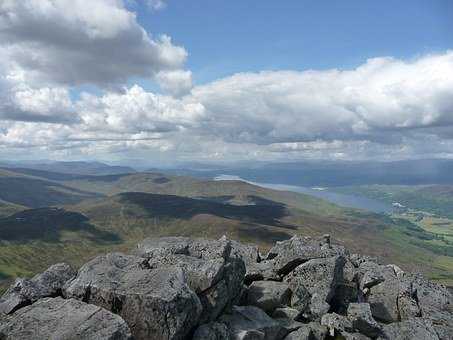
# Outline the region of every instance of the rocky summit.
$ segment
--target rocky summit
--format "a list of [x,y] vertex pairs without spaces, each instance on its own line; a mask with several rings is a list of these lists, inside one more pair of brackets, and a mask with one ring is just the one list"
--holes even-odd
[[276,243],[265,256],[261,254],[256,246],[242,244],[224,237],[218,240],[193,239],[181,237],[170,237],[145,239],[130,254],[112,253],[96,257],[76,271],[66,264],[57,264],[31,279],[17,279],[0,300],[0,339],[30,340],[51,339],[153,340],[168,339],[264,340],[373,339],[453,339],[453,297],[446,287],[429,281],[417,274],[406,273],[396,266],[379,264],[374,258],[350,253],[343,247],[332,243],[327,235],[319,239],[295,236],[289,240]]

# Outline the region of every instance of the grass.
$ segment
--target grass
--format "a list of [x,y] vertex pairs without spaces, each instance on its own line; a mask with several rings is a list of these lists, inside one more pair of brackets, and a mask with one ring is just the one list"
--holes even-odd
[[[79,178],[64,176],[64,181],[53,182],[47,187],[68,194],[80,191],[90,198],[77,203],[70,202],[64,206],[70,216],[80,217],[79,223],[67,223],[67,215],[51,219],[45,213],[41,216],[32,210],[36,218],[17,224],[16,218],[0,218],[0,231],[20,232],[21,237],[0,240],[0,281],[4,285],[15,277],[32,275],[43,270],[53,263],[64,261],[77,267],[95,255],[115,250],[127,251],[144,238],[152,236],[184,236],[218,238],[224,235],[237,240],[258,244],[264,252],[276,241],[288,238],[293,234],[312,235],[331,234],[335,240],[343,244],[353,252],[378,256],[383,263],[395,263],[407,270],[420,272],[442,282],[453,284],[453,257],[444,255],[440,238],[433,238],[432,234],[448,234],[451,220],[436,218],[419,223],[415,220],[398,218],[340,207],[307,195],[261,188],[240,181],[209,181],[180,176],[170,176],[154,173],[139,173],[130,175],[86,176]],[[4,202],[4,207],[14,213],[23,208]],[[34,234],[43,228],[50,232]],[[449,233],[445,238],[450,241]],[[0,215],[2,210],[0,201]]]

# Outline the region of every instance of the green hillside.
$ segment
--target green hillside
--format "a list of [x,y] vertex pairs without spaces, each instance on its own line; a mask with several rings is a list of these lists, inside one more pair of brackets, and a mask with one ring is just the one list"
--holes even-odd
[[[311,196],[262,188],[239,181],[210,181],[181,176],[170,176],[154,173],[139,173],[130,175],[91,176],[61,181],[49,181],[27,175],[20,179],[47,183],[46,188],[64,188],[68,194],[81,193],[86,195],[64,205],[64,209],[34,209],[16,213],[21,207],[10,208],[14,215],[0,218],[0,278],[4,284],[15,276],[30,275],[56,262],[65,261],[77,266],[97,254],[112,250],[128,250],[146,236],[183,235],[216,238],[226,235],[231,238],[257,244],[265,251],[274,241],[288,238],[294,234],[311,235],[332,234],[335,240],[345,245],[353,251],[378,256],[384,262],[396,263],[409,270],[419,271],[447,283],[453,282],[453,258],[448,249],[436,246],[436,241],[431,235],[414,223],[389,216],[342,208]],[[29,196],[40,199],[42,186],[30,186]],[[20,183],[19,177],[9,175],[2,177],[9,185]]]
[[74,188],[65,186],[55,181],[51,181],[37,177],[13,172],[9,170],[0,169],[0,200],[6,204],[22,206],[32,208],[44,207],[65,204],[71,204],[76,203],[88,198],[99,197],[99,195]]

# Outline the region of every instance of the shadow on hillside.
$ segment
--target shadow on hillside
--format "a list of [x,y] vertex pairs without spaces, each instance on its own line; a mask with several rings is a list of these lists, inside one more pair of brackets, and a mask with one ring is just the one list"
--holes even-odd
[[269,204],[239,205],[224,204],[217,201],[210,201],[203,199],[196,199],[171,195],[160,195],[134,192],[132,193],[123,193],[119,195],[120,202],[124,204],[133,204],[142,208],[149,217],[175,218],[182,219],[189,219],[196,215],[203,214],[208,214],[224,218],[237,220],[250,223],[269,225],[289,229],[295,229],[298,227],[283,223],[279,220],[289,214],[284,204],[265,200]]
[[0,199],[12,203],[34,208],[44,207],[61,204],[71,204],[80,202],[84,199],[91,198],[100,197],[100,195],[72,188],[53,182],[37,179],[21,177],[0,177]]
[[98,242],[119,242],[120,238],[116,234],[101,230],[90,224],[88,218],[80,213],[67,211],[60,208],[40,208],[36,209],[25,210],[5,218],[0,218],[0,240],[9,241],[27,241],[38,240],[50,242],[59,242],[61,238],[61,231],[70,231],[77,232],[81,237]]
[[238,229],[239,239],[249,239],[258,240],[263,243],[272,244],[278,241],[286,240],[292,237],[292,234],[282,231],[271,230],[267,228],[263,228],[263,226],[256,225],[242,224]]

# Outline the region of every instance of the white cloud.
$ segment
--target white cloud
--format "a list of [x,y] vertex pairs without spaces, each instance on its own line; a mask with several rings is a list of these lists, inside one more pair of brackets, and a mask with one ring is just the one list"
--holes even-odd
[[349,71],[330,70],[326,71],[306,71],[302,72],[286,71],[251,73],[242,73],[202,86],[197,87],[192,90],[193,97],[203,104],[210,119],[206,123],[206,129],[229,141],[250,142],[261,144],[295,142],[319,140],[377,140],[388,143],[390,137],[415,129],[442,126],[451,126],[453,122],[453,51],[439,55],[432,55],[408,62],[387,58],[377,58],[368,60],[364,65]]
[[[453,52],[430,55],[407,61],[390,58],[375,58],[352,70],[244,72],[199,86],[192,86],[192,72],[183,70],[187,52],[181,47],[175,46],[167,36],[153,38],[138,24],[135,14],[127,10],[121,0],[95,0],[87,7],[87,1],[33,0],[17,1],[3,0],[0,4],[0,147],[2,154],[18,148],[43,155],[101,155],[105,157],[153,157],[184,160],[199,159],[206,160],[332,158],[401,158],[422,155],[453,155]],[[152,93],[137,85],[122,87],[126,81],[135,77],[154,77],[165,94]],[[83,93],[78,100],[71,99],[71,86],[86,83],[104,87],[101,93]]]
[[83,84],[96,84],[102,86],[125,82],[131,77],[150,77],[163,70],[180,69],[188,56],[184,48],[172,44],[170,37],[164,35],[154,39],[138,24],[135,13],[128,11],[121,0],[92,0],[88,2],[83,0],[2,0],[0,4],[0,42],[2,46],[1,52],[8,55],[10,62],[16,64],[9,69],[19,69],[25,72],[29,81],[74,85]]
[[188,93],[189,93],[192,87],[192,75],[191,71],[179,70],[172,70],[170,71],[162,71],[157,74],[156,78],[161,88],[168,93],[172,94],[174,96],[179,97]]

